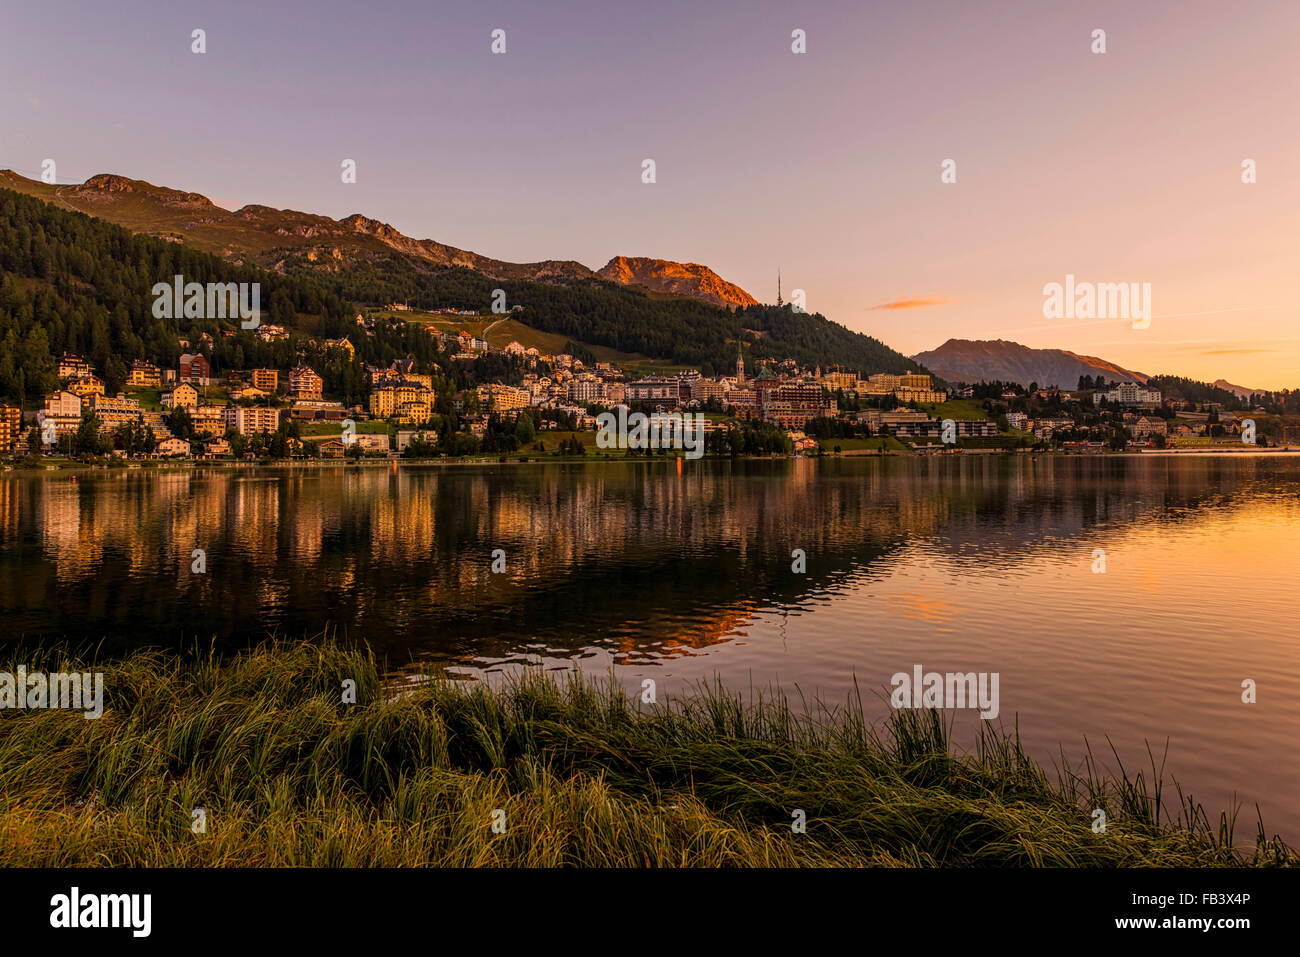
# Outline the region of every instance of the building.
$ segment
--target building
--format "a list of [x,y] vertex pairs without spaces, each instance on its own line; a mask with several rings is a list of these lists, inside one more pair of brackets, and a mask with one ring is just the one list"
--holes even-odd
[[160,397],[160,404],[165,408],[178,408],[193,409],[198,406],[199,394],[197,389],[187,383],[180,383],[172,389],[163,392]]
[[82,411],[82,401],[80,397],[68,391],[57,391],[46,396],[45,411],[52,416],[60,416],[75,417],[79,422]]
[[628,402],[676,407],[680,399],[680,388],[678,379],[650,376],[627,384],[625,395]]
[[870,376],[866,381],[867,385],[863,387],[859,385],[860,390],[876,394],[885,394],[899,390],[918,391],[932,391],[931,375],[919,373],[910,373],[898,374],[878,373]]
[[57,376],[61,379],[69,379],[91,374],[92,368],[87,361],[78,356],[64,353],[57,362]]
[[605,398],[604,382],[596,377],[585,374],[574,379],[567,384],[567,399],[574,402],[590,404],[603,402]]
[[745,416],[751,415],[758,409],[759,401],[758,391],[750,387],[742,387],[729,390],[725,395],[724,404],[733,410],[735,414]]
[[45,408],[37,413],[37,423],[42,433],[43,441],[50,427],[54,428],[55,435],[75,433],[82,423],[82,399],[72,393],[63,390],[47,395]]
[[726,380],[703,378],[691,384],[691,398],[700,402],[705,403],[712,399],[723,400],[730,387]]
[[110,432],[129,422],[138,424],[142,410],[138,400],[120,394],[114,397],[108,397],[101,395],[91,395],[86,398],[87,411],[94,414],[97,421],[98,429],[101,433]]
[[162,440],[158,443],[156,450],[156,454],[163,457],[186,456],[190,455],[190,444],[185,440],[174,437],[170,437]]
[[209,384],[210,374],[210,367],[207,359],[199,354],[186,353],[181,355],[178,365],[178,379],[183,382],[188,382],[195,385],[202,386]]
[[318,447],[321,458],[341,458],[345,455],[346,448],[342,440],[330,439],[320,443]]
[[1068,430],[1073,430],[1077,423],[1071,418],[1042,418],[1029,420],[1027,424],[1037,438],[1048,438],[1057,431]]
[[396,450],[403,453],[417,436],[421,442],[432,445],[438,442],[438,433],[433,431],[415,430],[399,430],[396,435]]
[[528,407],[530,403],[530,391],[524,388],[494,383],[477,387],[477,393],[480,409],[498,412],[505,412]]
[[[802,429],[810,419],[833,414],[836,409],[835,399],[828,394],[819,382],[811,380],[777,380],[773,386],[760,388],[758,392],[761,416],[767,421],[786,429]],[[756,384],[763,381],[761,375]]]
[[362,449],[362,453],[370,453],[387,454],[390,450],[390,438],[387,432],[379,433],[358,433],[353,434],[351,442],[345,444],[354,444]]
[[103,396],[105,391],[103,380],[92,374],[84,374],[72,380],[67,387],[68,391],[83,398],[96,395]]
[[1135,438],[1144,438],[1153,435],[1166,435],[1168,429],[1166,421],[1162,418],[1141,416],[1134,425],[1132,431]]
[[396,415],[400,408],[416,403],[423,408],[423,415],[418,421],[426,421],[432,413],[434,395],[424,384],[403,379],[390,379],[385,381],[371,392],[369,399],[369,410],[372,417],[379,418],[388,418]]
[[857,422],[861,424],[866,424],[873,434],[879,434],[882,430],[882,411],[878,409],[867,409],[856,412],[855,417]]
[[694,388],[702,379],[701,373],[697,370],[682,370],[677,376],[679,387],[679,402],[684,403],[696,397]]
[[134,360],[127,381],[127,385],[138,388],[161,387],[161,372],[157,366],[152,363],[141,360]]
[[297,365],[289,372],[288,394],[295,399],[318,400],[322,398],[323,392],[323,379],[307,366]]
[[424,425],[432,416],[431,407],[426,400],[404,402],[398,405],[391,417],[392,421],[400,425]]
[[170,435],[163,413],[150,410],[141,410],[138,420],[141,426],[153,431],[155,438],[166,437]]
[[326,400],[300,400],[294,402],[290,410],[290,417],[295,420],[304,421],[342,422],[347,416],[347,411],[341,402]]
[[189,414],[193,427],[199,435],[214,436],[224,435],[226,428],[224,407],[211,405],[201,405],[189,410]]
[[242,435],[246,435],[275,432],[280,426],[280,414],[278,409],[266,407],[251,407],[227,406],[224,410],[224,419],[227,429],[233,429]]
[[270,342],[279,340],[289,338],[289,332],[280,326],[263,322],[257,327],[256,334],[259,339],[264,342]]
[[393,361],[387,370],[372,368],[368,370],[369,380],[372,387],[384,384],[390,381],[395,381],[420,384],[428,389],[432,389],[432,377],[429,373],[417,373],[415,359],[399,359]]
[[898,437],[940,436],[941,423],[924,412],[904,410],[895,410],[880,413],[880,423],[883,430]]
[[856,390],[858,378],[857,373],[837,371],[829,371],[820,378],[821,385],[833,392],[837,390],[852,391]]
[[219,436],[211,436],[204,440],[203,445],[203,458],[217,458],[231,455],[232,450],[229,442]]
[[245,400],[250,400],[263,399],[268,397],[269,393],[263,390],[253,386],[247,386],[245,387],[232,389],[230,392],[230,397],[232,401],[237,402]]
[[1093,394],[1094,405],[1100,405],[1103,399],[1114,405],[1137,408],[1154,409],[1160,405],[1162,396],[1158,389],[1150,389],[1136,382],[1123,382],[1108,391],[1097,390]]
[[22,435],[21,411],[17,406],[0,405],[0,454],[13,454],[20,442]]
[[278,388],[278,370],[274,369],[254,369],[251,374],[251,383],[254,388],[260,389],[268,393],[274,393]]
[[914,402],[921,404],[937,404],[946,401],[948,395],[942,391],[930,389],[921,389],[906,387],[894,390],[894,395],[901,403]]
[[1024,412],[1009,412],[1006,417],[1008,422],[1008,428],[1018,430],[1024,431],[1029,417]]
[[997,435],[997,425],[994,421],[982,420],[953,420],[957,437],[984,437]]

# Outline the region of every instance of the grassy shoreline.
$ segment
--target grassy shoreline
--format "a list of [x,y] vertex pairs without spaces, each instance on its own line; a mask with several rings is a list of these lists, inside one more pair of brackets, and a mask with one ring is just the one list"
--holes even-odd
[[[1230,821],[1214,825],[1195,804],[1168,809],[1158,783],[1102,777],[1093,768],[1055,783],[1009,737],[986,734],[975,754],[954,754],[938,713],[897,711],[886,728],[871,728],[853,708],[802,717],[778,699],[750,701],[712,688],[666,707],[641,706],[614,683],[527,678],[496,691],[474,683],[432,680],[395,693],[369,652],[324,642],[264,647],[229,659],[147,652],[89,667],[57,650],[5,655],[0,670],[105,672],[105,712],[97,721],[70,710],[0,711],[0,863],[9,866],[1102,866],[1201,866],[1294,864],[1294,851],[1261,835],[1252,850],[1232,847]],[[1107,810],[1106,833],[1092,833],[1089,807]],[[206,833],[192,833],[192,811],[205,809]],[[354,680],[356,704],[344,704],[341,687]],[[795,810],[806,814],[806,833],[792,831]]]

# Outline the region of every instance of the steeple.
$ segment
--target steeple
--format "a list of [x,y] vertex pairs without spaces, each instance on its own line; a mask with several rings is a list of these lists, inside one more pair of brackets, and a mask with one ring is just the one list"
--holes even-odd
[[738,353],[736,367],[737,386],[742,385],[745,377],[743,357],[739,340],[738,341]]

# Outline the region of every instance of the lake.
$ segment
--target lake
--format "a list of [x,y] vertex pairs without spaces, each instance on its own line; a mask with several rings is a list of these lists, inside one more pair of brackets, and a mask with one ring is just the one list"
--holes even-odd
[[[1238,837],[1252,837],[1258,802],[1269,830],[1300,844],[1300,637],[1294,581],[1300,565],[1300,455],[960,456],[684,462],[680,476],[671,460],[557,465],[276,468],[7,473],[0,480],[0,616],[6,641],[92,640],[115,650],[137,644],[245,646],[273,635],[299,639],[333,627],[343,638],[364,638],[398,671],[430,662],[453,674],[487,676],[526,667],[613,673],[633,691],[651,677],[663,696],[715,678],[737,690],[780,688],[791,694],[842,705],[856,685],[872,718],[887,715],[891,675],[924,671],[998,673],[1001,725],[1018,729],[1028,752],[1046,764],[1079,758],[1086,739],[1103,765],[1113,767],[1112,743],[1131,771],[1147,767],[1147,742],[1173,776],[1214,814],[1236,799],[1243,804]],[[969,740],[981,719],[968,709],[953,713],[959,740]],[[1245,679],[1256,682],[1256,704],[1241,701]]]

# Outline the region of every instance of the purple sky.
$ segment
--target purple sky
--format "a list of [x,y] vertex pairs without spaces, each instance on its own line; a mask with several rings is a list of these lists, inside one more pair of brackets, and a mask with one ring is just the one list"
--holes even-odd
[[[786,290],[805,289],[808,307],[910,354],[955,338],[1002,338],[1103,356],[1134,368],[1276,388],[1300,386],[1300,324],[1297,319],[1300,2],[1115,2],[657,2],[152,2],[73,3],[43,0],[0,10],[0,165],[36,177],[44,158],[55,158],[61,183],[108,171],[205,194],[228,208],[254,202],[341,217],[359,211],[401,230],[507,260],[575,259],[597,269],[616,253],[705,263],[766,302],[774,300],[778,264]],[[1070,274],[1092,282],[1151,282],[1155,317],[1146,330],[1122,320],[1043,319],[1043,285]],[[906,309],[872,309],[893,300],[934,297],[938,304]],[[358,161],[358,183],[340,183],[341,160]],[[490,54],[492,29],[506,29],[507,54]],[[207,31],[207,54],[190,53],[192,29]],[[957,161],[957,184],[940,183],[940,162]],[[1107,30],[1107,53],[1089,52],[1094,28]],[[790,52],[793,29],[807,31],[807,54]],[[1244,158],[1257,161],[1258,183],[1240,182]],[[656,160],[658,182],[641,183],[642,159]]]

